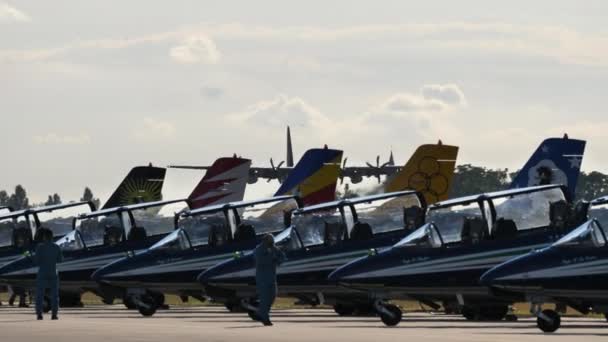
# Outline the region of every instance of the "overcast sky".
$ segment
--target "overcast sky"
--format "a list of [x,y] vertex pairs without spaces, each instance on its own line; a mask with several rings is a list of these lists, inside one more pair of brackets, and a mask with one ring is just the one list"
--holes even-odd
[[[404,163],[417,145],[438,140],[461,146],[458,162],[512,169],[520,167],[544,137],[563,135],[589,140],[583,170],[606,171],[608,118],[605,106],[608,72],[608,2],[604,1],[352,1],[76,1],[0,0],[0,110],[3,156],[0,189],[10,189],[21,182],[36,202],[57,191],[66,199],[76,199],[87,184],[103,199],[135,164],[209,163],[218,157],[235,153],[254,159],[254,165],[268,165],[268,158],[285,159],[285,124],[291,124],[296,155],[325,143],[344,150],[351,165],[374,159],[378,153],[384,161],[392,147],[398,163]],[[272,193],[273,184],[258,187]]]

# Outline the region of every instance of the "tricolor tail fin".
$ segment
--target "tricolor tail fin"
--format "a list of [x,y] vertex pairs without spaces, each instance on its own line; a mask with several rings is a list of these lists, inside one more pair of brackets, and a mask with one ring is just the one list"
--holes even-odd
[[249,174],[249,170],[251,165],[251,160],[242,158],[231,157],[229,158],[218,158],[207,171],[188,198],[188,202],[191,209],[195,209],[214,204],[219,204],[243,200]]
[[305,152],[302,157],[291,171],[274,196],[293,194],[299,195],[304,205],[307,206],[335,200],[336,196],[336,189],[338,178],[340,174],[340,168],[343,152],[339,150],[325,148],[321,149],[311,149]]
[[402,169],[387,180],[384,187],[384,192],[392,192],[410,189],[419,191],[424,194],[425,199],[428,205],[447,199],[452,183],[456,161],[459,149],[457,146],[445,145],[440,142],[437,144],[420,145]]
[[162,200],[162,190],[166,173],[166,168],[148,166],[143,166],[139,167],[134,167],[128,174],[101,209],[112,208],[132,204]]
[[538,185],[553,184],[561,184],[567,187],[572,199],[574,199],[578,179],[586,145],[586,141],[582,140],[571,139],[566,135],[562,138],[550,138],[543,141],[513,180],[511,184],[511,188],[519,188]]

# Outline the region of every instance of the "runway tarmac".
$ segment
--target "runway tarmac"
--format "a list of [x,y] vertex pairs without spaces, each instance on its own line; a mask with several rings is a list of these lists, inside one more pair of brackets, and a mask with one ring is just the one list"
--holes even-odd
[[0,306],[0,341],[31,341],[58,342],[79,341],[83,342],[140,341],[186,342],[237,341],[255,342],[260,341],[346,341],[350,342],[361,341],[369,342],[392,341],[490,341],[494,342],[509,341],[571,341],[584,338],[585,342],[594,341],[605,341],[608,336],[608,322],[599,318],[564,318],[562,328],[554,334],[543,334],[538,330],[534,318],[523,318],[516,322],[468,322],[457,316],[433,315],[425,313],[407,313],[399,327],[387,328],[375,317],[339,317],[329,310],[276,310],[273,315],[274,327],[266,327],[251,321],[244,313],[233,314],[220,307],[178,307],[160,311],[152,318],[142,318],[138,312],[125,309],[122,305],[106,306],[97,305],[78,309],[62,309],[59,321],[51,321],[47,315],[44,321],[36,321],[32,309],[22,309]]

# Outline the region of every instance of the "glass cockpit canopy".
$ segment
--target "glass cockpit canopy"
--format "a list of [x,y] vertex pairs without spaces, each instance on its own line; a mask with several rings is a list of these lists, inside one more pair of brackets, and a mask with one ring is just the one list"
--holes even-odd
[[414,191],[396,192],[341,200],[308,207],[295,211],[292,220],[292,226],[275,237],[275,241],[279,247],[288,250],[303,248],[309,248],[317,246],[330,246],[338,244],[341,240],[365,238],[378,234],[405,229],[404,214],[404,208],[417,207],[424,211],[424,205],[420,194]]
[[57,242],[64,250],[71,250],[101,246],[113,246],[125,240],[137,240],[152,236],[162,235],[173,231],[173,219],[177,212],[182,211],[187,205],[184,200],[175,200],[171,201],[165,201],[149,202],[120,207],[101,210],[88,214],[78,216],[74,223],[74,230]]
[[215,246],[234,239],[238,231],[244,227],[251,227],[256,235],[278,232],[285,228],[285,216],[291,214],[291,211],[298,208],[298,204],[293,196],[277,196],[271,198],[249,201],[232,202],[183,212],[178,216],[177,225],[178,229],[151,247],[152,250],[183,250],[211,244]]
[[[10,212],[0,215],[0,247],[14,246],[19,247],[25,247],[29,241],[36,238],[36,233],[39,228],[46,228],[52,230],[54,238],[60,237],[70,232],[73,227],[73,221],[76,216],[84,212],[94,210],[94,205],[89,202],[74,202],[55,205],[36,207],[23,210]],[[18,234],[15,233],[20,230]]]
[[562,186],[552,185],[502,191],[454,199],[439,203],[429,208],[427,218],[428,224],[420,228],[395,245],[395,247],[421,246],[437,248],[445,244],[456,244],[464,242],[475,242],[495,234],[506,225],[516,230],[514,233],[522,231],[550,226],[550,203],[567,200]]
[[595,219],[591,219],[553,244],[553,246],[573,246],[594,248],[603,247],[607,244],[606,237],[606,233],[600,223]]

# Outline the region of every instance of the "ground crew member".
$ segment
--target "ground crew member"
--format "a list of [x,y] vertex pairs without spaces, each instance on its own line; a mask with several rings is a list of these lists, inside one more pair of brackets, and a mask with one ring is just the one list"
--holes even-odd
[[256,269],[256,288],[259,300],[259,304],[257,312],[257,318],[266,326],[272,326],[269,314],[277,293],[276,273],[276,269],[285,259],[284,253],[275,246],[273,236],[267,233],[263,238],[261,243],[255,249],[254,254]]
[[46,229],[42,235],[42,242],[36,248],[34,259],[35,264],[39,267],[36,280],[36,299],[35,304],[37,317],[38,321],[43,319],[43,301],[47,288],[49,291],[52,314],[52,320],[57,320],[59,296],[58,293],[59,282],[56,265],[63,260],[62,252],[59,246],[52,242],[53,235],[52,231]]

